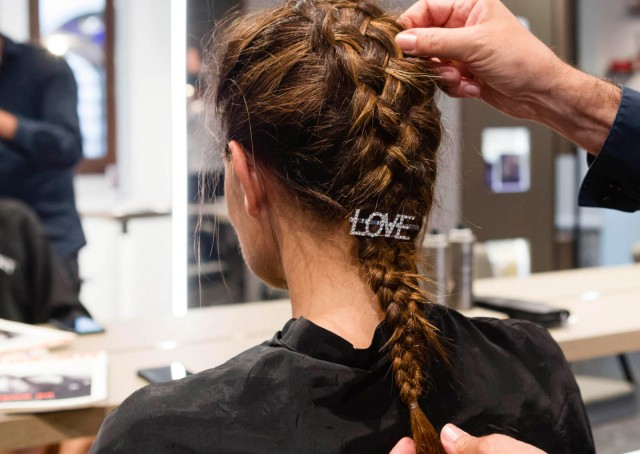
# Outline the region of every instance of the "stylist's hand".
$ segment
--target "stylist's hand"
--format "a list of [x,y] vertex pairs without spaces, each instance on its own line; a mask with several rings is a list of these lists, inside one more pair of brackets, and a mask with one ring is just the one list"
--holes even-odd
[[438,59],[444,87],[448,94],[455,97],[479,97],[496,108],[510,115],[523,118],[535,119],[535,107],[531,103],[541,102],[540,97],[549,92],[550,85],[574,69],[561,61],[551,50],[526,29],[514,15],[498,0],[419,0],[401,16],[400,21],[407,30],[397,35],[396,40],[401,49],[407,54]]
[[391,451],[390,454],[416,454],[415,445],[411,438],[406,437],[401,439]]
[[521,442],[507,436],[495,434],[484,437],[477,438],[468,434],[452,424],[446,424],[441,432],[441,441],[447,453],[448,454],[545,454],[544,452],[530,445]]

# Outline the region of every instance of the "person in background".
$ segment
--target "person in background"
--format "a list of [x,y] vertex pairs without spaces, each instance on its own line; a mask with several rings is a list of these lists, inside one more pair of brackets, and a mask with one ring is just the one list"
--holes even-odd
[[429,62],[419,58],[405,58],[393,39],[400,29],[395,17],[364,0],[290,0],[275,8],[240,17],[216,28],[224,33],[213,40],[219,52],[205,104],[212,109],[225,162],[225,200],[246,261],[251,271],[270,285],[289,289],[293,318],[272,339],[250,349],[218,367],[170,383],[151,385],[134,393],[106,419],[90,452],[351,453],[388,453],[403,436],[413,435],[419,454],[444,454],[438,433],[448,420],[473,433],[482,435],[491,426],[555,453],[593,453],[593,441],[577,384],[560,350],[546,330],[531,323],[511,320],[469,319],[430,301],[421,287],[417,266],[421,254],[416,240],[434,203],[437,165],[442,126],[436,101],[437,81]]
[[[78,212],[76,208],[73,182],[75,166],[82,157],[82,147],[77,110],[77,86],[71,70],[65,61],[50,54],[44,49],[33,45],[16,43],[0,34],[0,196],[22,201],[34,210],[43,226],[54,252],[54,266],[59,266],[78,296],[81,284],[78,266],[78,251],[86,244]],[[69,320],[90,315],[77,298],[75,303],[53,304],[48,317],[54,320]]]
[[[564,62],[525,28],[515,16],[498,0],[419,0],[399,18],[405,30],[396,36],[396,42],[406,55],[431,59],[437,66],[442,88],[451,96],[461,98],[479,98],[502,112],[512,116],[536,121],[551,128],[587,151],[590,168],[583,182],[579,196],[579,205],[611,208],[630,212],[640,210],[640,93],[584,73]],[[473,437],[449,424],[441,434],[443,444],[448,454],[539,453],[537,449],[508,437],[497,435],[481,438]],[[402,440],[402,452],[410,454],[412,448],[410,440]]]
[[516,17],[498,0],[420,0],[407,10],[400,19],[406,30],[397,35],[396,41],[406,55],[437,59],[443,87],[452,97],[479,98],[507,115],[536,121],[551,128],[588,152],[588,159],[591,166],[583,182],[579,195],[579,202],[582,206],[611,208],[629,212],[640,210],[640,93],[584,73],[564,62],[524,27]]

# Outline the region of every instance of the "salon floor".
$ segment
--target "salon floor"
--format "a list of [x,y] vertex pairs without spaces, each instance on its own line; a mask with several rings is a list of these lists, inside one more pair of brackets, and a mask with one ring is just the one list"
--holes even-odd
[[[592,425],[598,454],[619,454],[628,453],[640,450],[640,388],[636,386],[632,392],[610,399],[588,403],[587,408]],[[574,371],[580,375],[591,375],[624,380],[619,360],[615,357],[612,357],[574,364]],[[640,378],[640,351],[627,356],[632,373],[637,382]]]

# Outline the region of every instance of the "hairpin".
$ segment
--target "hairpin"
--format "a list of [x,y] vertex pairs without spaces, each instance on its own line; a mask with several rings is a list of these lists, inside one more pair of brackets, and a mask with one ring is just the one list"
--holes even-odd
[[[370,214],[368,218],[360,218],[361,209],[356,209],[354,216],[348,219],[352,226],[349,234],[359,236],[378,237],[383,235],[387,238],[392,237],[399,240],[412,240],[409,236],[403,235],[403,231],[413,230],[418,231],[419,227],[413,224],[405,224],[404,221],[413,221],[416,217],[400,214],[396,215],[394,221],[389,221],[390,217],[388,213],[374,212]],[[358,224],[364,224],[364,230],[358,230]],[[371,226],[378,226],[372,231]]]

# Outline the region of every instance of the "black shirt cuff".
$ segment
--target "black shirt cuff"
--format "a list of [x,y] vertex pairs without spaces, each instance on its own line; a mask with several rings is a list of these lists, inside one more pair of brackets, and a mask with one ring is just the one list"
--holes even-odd
[[614,123],[602,149],[597,157],[587,156],[590,167],[583,181],[579,194],[579,205],[587,207],[599,207],[616,209],[621,211],[630,212],[640,210],[640,93],[623,86],[621,103]]

